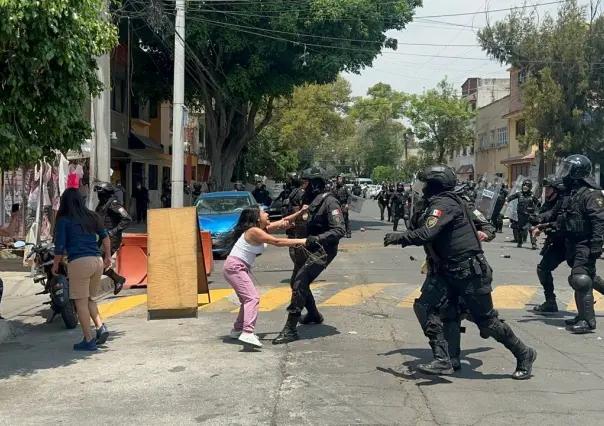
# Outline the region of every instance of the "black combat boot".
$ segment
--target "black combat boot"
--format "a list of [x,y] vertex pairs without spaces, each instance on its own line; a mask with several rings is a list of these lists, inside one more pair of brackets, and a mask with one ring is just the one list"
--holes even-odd
[[346,238],[351,238],[351,232],[349,229],[346,233]]
[[594,305],[594,300],[592,291],[587,292],[575,292],[575,298],[577,305],[579,320],[574,325],[570,325],[569,330],[574,334],[587,334],[592,332],[596,327],[596,323]]
[[493,336],[509,350],[510,350],[517,360],[517,365],[515,370],[512,375],[512,378],[516,380],[525,380],[530,378],[532,371],[532,367],[537,357],[537,352],[533,349],[527,346],[516,336],[511,328],[507,324],[502,322],[501,327],[498,331],[498,336]]
[[432,375],[451,375],[454,371],[448,352],[448,345],[446,341],[442,341],[433,340],[429,342],[433,352],[434,360],[427,364],[419,364],[416,369],[423,374]]
[[533,309],[534,312],[541,313],[554,313],[558,312],[558,308],[555,296],[553,297],[547,297],[544,303],[540,305],[535,306]]
[[311,324],[321,324],[324,322],[324,318],[320,312],[315,307],[314,311],[313,309],[309,310],[307,314],[303,315],[300,319],[299,323],[304,325]]
[[126,278],[117,274],[113,269],[109,268],[104,273],[104,275],[108,276],[114,283],[114,295],[116,295],[120,293],[123,288],[123,287],[126,282]]
[[457,321],[449,321],[443,322],[443,330],[446,340],[448,344],[448,351],[450,359],[451,364],[454,371],[457,371],[461,369],[460,356],[460,348],[462,327],[460,326],[461,320]]
[[299,340],[299,336],[297,330],[297,324],[299,320],[299,316],[288,314],[287,320],[285,326],[276,338],[272,342],[274,345],[290,343],[294,341]]
[[[581,319],[579,315],[576,315],[576,316],[570,319],[566,319],[565,322],[565,324],[569,326],[573,326],[578,323]],[[578,295],[576,291],[574,294],[574,297],[575,301],[577,308],[578,310],[579,308],[579,304]]]

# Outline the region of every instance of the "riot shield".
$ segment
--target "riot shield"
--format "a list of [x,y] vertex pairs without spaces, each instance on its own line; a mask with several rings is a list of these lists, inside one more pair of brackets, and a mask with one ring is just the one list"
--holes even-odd
[[488,221],[491,217],[495,208],[495,205],[503,184],[503,179],[497,176],[492,179],[490,179],[485,176],[477,188],[477,195],[475,203],[475,208],[483,214]]
[[[505,206],[502,210],[502,214],[506,217],[513,221],[518,221],[517,208],[517,200],[514,200],[508,203],[506,202]],[[508,197],[521,190],[522,182],[527,179],[523,175],[519,175],[516,180],[511,189]]]

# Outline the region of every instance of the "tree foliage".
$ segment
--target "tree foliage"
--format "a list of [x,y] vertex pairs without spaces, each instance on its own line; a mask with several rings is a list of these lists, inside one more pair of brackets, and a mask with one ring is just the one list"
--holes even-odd
[[398,166],[402,153],[402,145],[404,134],[406,129],[401,122],[404,105],[406,101],[405,95],[392,89],[390,85],[383,83],[378,83],[367,90],[368,97],[356,98],[349,112],[350,117],[356,122],[358,136],[362,147],[363,171],[367,174],[379,166],[391,165],[394,169]]
[[523,71],[529,77],[521,86],[521,99],[525,105],[522,111],[525,122],[526,132],[521,141],[524,149],[537,144],[541,149],[548,148],[548,154],[553,157],[575,152],[580,152],[601,160],[604,149],[604,99],[603,95],[604,81],[604,69],[601,65],[604,57],[604,19],[599,13],[597,7],[588,8],[578,5],[577,0],[567,0],[559,9],[556,16],[548,14],[544,16],[529,8],[515,9],[503,20],[490,24],[478,33],[479,41],[485,51],[493,58]]
[[457,97],[454,87],[444,78],[437,86],[437,88],[431,89],[420,95],[411,95],[405,114],[410,120],[413,126],[415,135],[422,141],[422,147],[428,159],[432,159],[437,163],[445,163],[445,156],[468,145],[472,145],[475,137],[471,119],[475,116],[475,112],[470,111],[468,101]]
[[[187,99],[204,107],[213,180],[219,187],[228,184],[237,157],[245,145],[270,123],[278,99],[292,95],[294,88],[306,84],[324,84],[333,82],[341,71],[358,72],[370,64],[384,48],[396,48],[396,41],[385,35],[388,30],[402,30],[411,19],[415,8],[421,5],[421,0],[305,0],[299,1],[274,0],[261,6],[256,2],[188,2],[186,30],[188,80],[186,84]],[[153,29],[139,32],[141,41],[138,50],[144,49],[146,61],[138,65],[139,70],[159,69],[160,74],[148,73],[143,80],[149,89],[141,91],[158,96],[165,96],[169,91],[171,53],[174,11],[169,3],[133,1],[129,11]]]
[[2,66],[0,90],[0,169],[14,169],[21,165],[34,163],[45,156],[49,156],[57,149],[65,152],[71,149],[79,149],[81,145],[91,134],[91,125],[84,117],[82,105],[103,88],[97,76],[95,57],[107,52],[118,42],[114,25],[99,19],[105,3],[100,0],[27,1],[23,0],[6,0],[0,2],[0,62]]
[[375,167],[372,172],[371,177],[372,175],[372,181],[376,183],[380,182],[393,182],[395,178],[395,170],[393,166],[389,165],[381,165]]

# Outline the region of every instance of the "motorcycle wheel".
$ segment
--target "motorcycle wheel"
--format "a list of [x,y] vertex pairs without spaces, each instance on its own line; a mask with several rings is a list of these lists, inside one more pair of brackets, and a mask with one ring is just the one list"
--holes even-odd
[[70,300],[66,306],[61,309],[60,313],[63,320],[67,329],[73,329],[77,327],[79,322],[73,301]]

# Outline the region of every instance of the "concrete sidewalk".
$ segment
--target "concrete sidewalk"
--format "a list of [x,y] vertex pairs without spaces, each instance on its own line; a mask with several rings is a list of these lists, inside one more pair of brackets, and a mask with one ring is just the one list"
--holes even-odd
[[[34,283],[28,268],[22,267],[22,259],[2,260],[0,264],[3,270],[0,275],[4,283],[4,292],[0,306],[0,312],[5,319],[0,321],[0,345],[19,334],[25,333],[31,327],[44,323],[52,314],[49,306],[43,304],[50,300],[48,295],[35,295],[43,290],[42,284]],[[103,277],[99,297],[102,297],[113,290],[113,285],[109,277]],[[54,320],[53,324],[59,328],[64,328],[63,321],[59,317]]]

